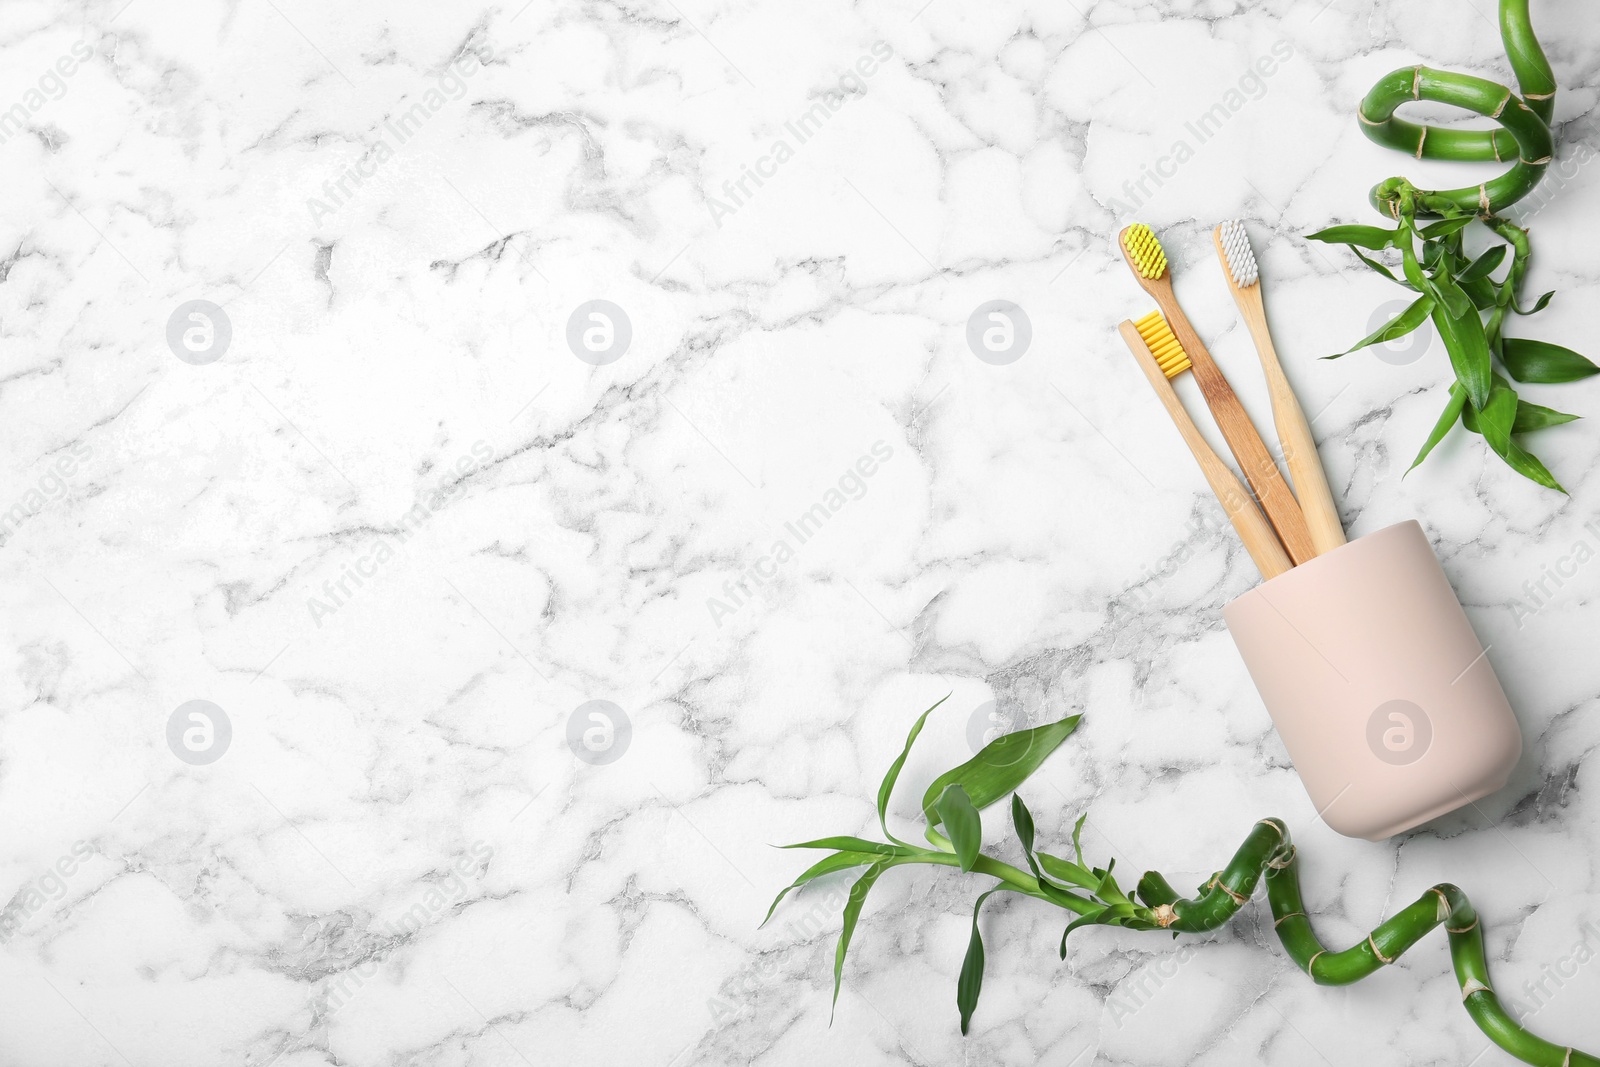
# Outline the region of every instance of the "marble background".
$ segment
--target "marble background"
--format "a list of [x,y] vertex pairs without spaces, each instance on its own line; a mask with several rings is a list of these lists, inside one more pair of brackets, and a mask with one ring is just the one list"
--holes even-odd
[[[1446,355],[1431,337],[1328,364],[1400,290],[1297,236],[1336,220],[1370,221],[1364,190],[1390,173],[1449,179],[1363,141],[1353,108],[1378,74],[1417,61],[1505,76],[1490,0],[1401,4],[1359,0],[786,4],[766,0],[464,5],[113,1],[0,8],[0,148],[8,181],[0,240],[0,418],[6,440],[0,740],[0,1062],[10,1065],[1014,1064],[1507,1064],[1466,1019],[1438,936],[1358,988],[1317,989],[1284,958],[1258,900],[1227,930],[1195,942],[1093,929],[1058,961],[1059,915],[1021,899],[988,912],[989,980],[969,1038],[959,1037],[953,992],[978,879],[911,869],[885,876],[865,911],[830,1028],[831,965],[842,883],[819,884],[758,930],[768,900],[805,862],[772,843],[873,829],[871,795],[916,713],[949,692],[906,770],[893,815],[908,832],[921,786],[996,722],[1086,713],[1082,729],[1025,790],[1047,841],[1089,809],[1089,851],[1191,886],[1220,865],[1259,816],[1283,816],[1300,840],[1307,899],[1327,940],[1347,944],[1438,879],[1459,882],[1483,911],[1502,991],[1544,979],[1536,1030],[1600,1047],[1600,967],[1573,963],[1600,925],[1600,791],[1583,760],[1600,741],[1593,605],[1600,568],[1561,563],[1599,540],[1595,433],[1586,422],[1545,432],[1538,446],[1572,498],[1535,489],[1459,433],[1409,479],[1400,475],[1444,400]],[[1193,318],[1265,426],[1264,391],[1208,242],[1216,220],[1245,218],[1263,266],[1270,312],[1353,535],[1416,516],[1430,534],[1519,713],[1528,744],[1510,787],[1474,808],[1382,845],[1344,840],[1317,821],[1221,624],[1220,608],[1256,578],[1113,328],[1148,308],[1110,243],[1135,214],[1161,230]],[[1592,350],[1599,26],[1580,0],[1533,5],[1561,83],[1562,172],[1536,216],[1533,291],[1560,288],[1540,335]],[[980,360],[966,342],[969,317],[995,299],[1023,309],[1032,338],[1008,363]],[[1580,413],[1600,407],[1600,388],[1584,383],[1529,394]],[[1200,138],[1190,124],[1221,102],[1226,118]],[[994,847],[1016,857],[997,811]]]

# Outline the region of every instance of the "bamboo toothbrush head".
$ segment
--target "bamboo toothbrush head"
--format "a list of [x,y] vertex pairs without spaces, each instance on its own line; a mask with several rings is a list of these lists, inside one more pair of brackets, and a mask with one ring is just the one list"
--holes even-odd
[[1228,220],[1219,225],[1215,232],[1216,239],[1234,283],[1239,289],[1246,289],[1257,284],[1259,280],[1259,268],[1242,221]]
[[1192,366],[1189,358],[1159,310],[1154,310],[1133,323],[1140,337],[1151,351],[1164,375],[1170,379],[1187,370]]
[[1120,244],[1131,267],[1140,278],[1151,281],[1161,279],[1167,272],[1168,262],[1160,243],[1149,226],[1142,223],[1135,223],[1125,228],[1120,235]]

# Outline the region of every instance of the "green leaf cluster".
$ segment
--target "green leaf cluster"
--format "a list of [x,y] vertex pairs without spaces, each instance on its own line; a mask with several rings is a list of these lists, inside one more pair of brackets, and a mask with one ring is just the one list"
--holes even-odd
[[[1193,934],[1217,929],[1231,920],[1264,882],[1275,934],[1291,960],[1318,984],[1345,985],[1376,974],[1441,924],[1446,928],[1464,1010],[1499,1047],[1534,1067],[1600,1067],[1600,1058],[1549,1042],[1528,1031],[1494,994],[1478,915],[1463,892],[1447,882],[1435,886],[1385,920],[1364,939],[1341,951],[1331,951],[1316,937],[1303,902],[1297,872],[1297,854],[1285,824],[1275,818],[1258,820],[1226,866],[1202,883],[1191,898],[1181,898],[1162,873],[1147,870],[1129,895],[1118,884],[1109,861],[1103,868],[1086,862],[1080,841],[1086,817],[1079,815],[1070,836],[1071,858],[1040,850],[1035,819],[1017,790],[1077,728],[1078,715],[995,739],[971,760],[937,778],[924,794],[922,809],[930,848],[908,844],[888,832],[888,803],[911,747],[931,714],[932,707],[915,722],[904,747],[889,768],[878,791],[878,816],[888,841],[877,842],[853,836],[826,837],[785,847],[829,850],[775,899],[767,918],[789,892],[825,875],[860,868],[846,900],[834,961],[834,1004],[838,998],[847,953],[871,889],[889,868],[912,863],[953,867],[995,880],[976,897],[956,998],[962,1034],[969,1030],[983,986],[986,953],[979,918],[988,898],[1003,892],[1036,898],[1072,913],[1059,945],[1064,958],[1068,934],[1089,924]],[[1010,794],[1011,817],[1027,870],[985,854],[979,810]],[[1481,411],[1473,407],[1482,433],[1488,420],[1516,432],[1505,401],[1492,396]]]
[[[1401,337],[1431,321],[1444,345],[1454,378],[1443,411],[1407,472],[1419,465],[1458,423],[1468,432],[1481,436],[1492,451],[1519,474],[1545,487],[1566,492],[1545,465],[1524,443],[1523,436],[1579,417],[1521,399],[1512,384],[1553,384],[1577,381],[1600,372],[1600,367],[1575,351],[1553,343],[1504,335],[1509,315],[1532,315],[1547,306],[1554,293],[1545,293],[1525,311],[1519,299],[1531,252],[1527,232],[1495,214],[1448,212],[1444,219],[1419,225],[1416,210],[1397,210],[1396,226],[1340,225],[1307,236],[1310,240],[1347,246],[1366,266],[1416,295],[1397,316],[1332,359]],[[1486,235],[1493,243],[1472,256],[1465,250],[1467,233]],[[1382,256],[1398,257],[1398,264],[1382,262]]]
[[[911,845],[888,829],[888,803],[912,746],[941,699],[915,720],[904,747],[885,773],[877,795],[878,819],[888,842],[876,842],[852,836],[827,837],[782,847],[831,850],[780,892],[767,913],[768,920],[787,894],[824,875],[861,868],[846,901],[834,965],[834,1002],[838,997],[846,956],[868,894],[882,874],[891,867],[909,863],[944,865],[995,878],[995,883],[975,899],[969,944],[957,987],[957,1004],[965,1034],[982,988],[985,954],[979,919],[983,904],[997,892],[1022,894],[1050,902],[1075,914],[1063,933],[1059,950],[1064,958],[1068,933],[1087,925],[1106,925],[1149,930],[1162,925],[1156,911],[1123,892],[1112,872],[1113,862],[1101,867],[1086,863],[1080,841],[1085,818],[1079,816],[1070,839],[1071,859],[1036,849],[1036,823],[1017,790],[1078,727],[1080,715],[996,737],[971,759],[937,777],[925,790],[921,806],[929,848]],[[980,810],[1010,795],[1012,821],[1029,869],[1025,870],[985,854]]]

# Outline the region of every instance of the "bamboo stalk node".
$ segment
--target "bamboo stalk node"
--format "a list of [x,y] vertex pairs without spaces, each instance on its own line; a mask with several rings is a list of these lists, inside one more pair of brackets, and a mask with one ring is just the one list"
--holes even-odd
[[1430,891],[1436,894],[1438,901],[1436,909],[1436,922],[1443,923],[1448,919],[1454,909],[1443,889],[1435,885]]

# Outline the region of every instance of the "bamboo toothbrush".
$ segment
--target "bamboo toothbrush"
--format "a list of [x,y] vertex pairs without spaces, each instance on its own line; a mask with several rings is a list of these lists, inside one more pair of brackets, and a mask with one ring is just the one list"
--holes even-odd
[[1236,303],[1257,348],[1271,400],[1278,437],[1316,551],[1319,555],[1345,544],[1346,539],[1306,416],[1281,366],[1267,325],[1257,263],[1242,223],[1234,219],[1220,224],[1214,231],[1214,240]]
[[1185,441],[1222,507],[1264,579],[1271,579],[1293,567],[1273,530],[1240,481],[1212,449],[1188,413],[1169,379],[1190,368],[1191,362],[1158,310],[1151,312],[1136,324],[1126,320],[1118,326],[1122,337]]
[[1122,230],[1119,244],[1141,287],[1155,299],[1170,328],[1191,362],[1196,380],[1226,442],[1295,566],[1318,554],[1298,502],[1280,474],[1273,459],[1230,385],[1193,329],[1176,300],[1166,258],[1158,240],[1148,226],[1136,223]]

